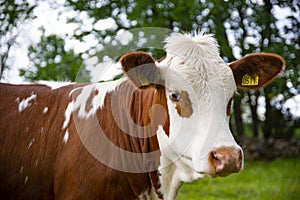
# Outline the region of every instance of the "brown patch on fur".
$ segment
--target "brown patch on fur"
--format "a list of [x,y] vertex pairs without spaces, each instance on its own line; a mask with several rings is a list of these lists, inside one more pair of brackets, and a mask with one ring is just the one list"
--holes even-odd
[[192,106],[188,93],[186,91],[182,91],[184,92],[181,92],[181,100],[177,102],[176,103],[176,109],[178,114],[182,117],[183,117],[187,118],[191,116],[193,112]]
[[83,89],[82,87],[79,87],[77,88],[72,91],[72,95],[70,95],[73,100],[76,101],[78,96],[80,95]]
[[[96,114],[100,120],[99,122],[104,132],[111,142],[118,147],[127,151],[137,153],[142,153],[157,152],[154,157],[150,158],[145,156],[144,161],[141,163],[134,165],[140,165],[137,167],[157,169],[160,162],[159,159],[160,154],[158,141],[156,135],[159,125],[161,125],[168,136],[169,132],[169,117],[165,92],[165,88],[161,86],[157,88],[148,87],[143,89],[138,89],[134,87],[128,82],[124,82],[119,86],[115,92],[111,93],[106,96],[103,108]],[[159,191],[160,185],[158,171],[154,170],[153,172],[147,173],[137,173],[135,177],[130,174],[126,175],[129,185],[135,194],[141,194],[146,188],[150,189],[152,186],[160,198],[162,195]],[[150,111],[153,105],[160,105],[164,110],[165,114],[161,113],[151,113]],[[132,133],[136,131],[136,137],[130,135],[119,128],[120,124],[123,127],[127,127]],[[135,164],[136,160],[123,160],[124,162]],[[108,191],[102,191],[104,196],[113,191],[110,190]],[[123,193],[127,197],[137,198],[137,196],[131,196],[127,193]],[[140,130],[136,130],[136,125],[144,128]],[[111,113],[112,105],[116,113]],[[134,124],[128,123],[128,120],[132,120]],[[118,187],[127,188],[123,184]],[[118,104],[115,104],[114,100],[118,100]],[[168,117],[162,120],[161,116]],[[113,125],[107,123],[109,120]],[[159,111],[158,112],[162,110],[155,110],[151,112]],[[115,157],[112,153],[110,156]],[[106,116],[104,118],[100,116]],[[132,187],[133,184],[136,187]]]
[[[53,191],[55,172],[57,162],[63,146],[63,137],[65,132],[62,128],[64,120],[64,115],[69,99],[69,92],[73,89],[73,85],[67,86],[53,90],[49,87],[44,85],[26,85],[22,86],[18,85],[0,84],[0,149],[0,181],[0,199],[54,199],[55,195]],[[33,91],[38,97],[33,101],[37,103],[19,113],[18,108],[18,102],[14,101],[18,98],[21,99],[30,97]],[[48,107],[47,115],[42,112],[45,107]],[[74,154],[68,155],[74,159]]]
[[99,91],[95,90],[93,90],[90,95],[86,102],[85,109],[86,112],[88,113],[92,108],[92,101],[97,94],[98,96]]
[[[279,74],[285,69],[285,63],[284,59],[280,56],[276,54],[270,53],[254,53],[245,56],[237,61],[233,62],[229,65],[233,72],[234,77],[237,85],[238,87],[239,88],[247,90],[252,89],[257,89],[263,87],[267,85]],[[256,73],[259,77],[258,85],[248,86],[242,86],[242,79],[244,75],[249,74],[251,76],[255,75]]]

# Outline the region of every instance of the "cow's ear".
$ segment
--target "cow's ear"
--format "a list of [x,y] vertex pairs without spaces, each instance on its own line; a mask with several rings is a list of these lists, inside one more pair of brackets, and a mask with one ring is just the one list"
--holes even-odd
[[255,90],[265,86],[271,82],[277,75],[284,71],[285,67],[285,63],[284,59],[280,56],[276,54],[270,53],[252,53],[254,54],[249,54],[240,59],[229,64],[230,68],[232,69],[235,80],[238,88],[246,90],[254,89]]
[[137,87],[143,87],[154,86],[161,82],[160,76],[160,72],[159,68],[155,65],[155,62],[153,58],[148,54],[144,52],[131,52],[122,56],[119,61],[121,63],[123,71],[131,80]]

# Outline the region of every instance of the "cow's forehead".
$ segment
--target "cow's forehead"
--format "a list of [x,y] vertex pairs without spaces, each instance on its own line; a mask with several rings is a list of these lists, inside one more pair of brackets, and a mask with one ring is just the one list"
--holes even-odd
[[210,35],[199,34],[195,36],[178,34],[173,34],[167,38],[165,47],[167,54],[166,58],[159,65],[162,69],[167,83],[167,87],[183,90],[189,87],[196,94],[198,98],[205,95],[207,85],[209,85],[213,88],[223,89],[226,100],[231,98],[236,89],[236,86],[232,72],[229,66],[220,58],[219,54],[218,45],[215,39]]

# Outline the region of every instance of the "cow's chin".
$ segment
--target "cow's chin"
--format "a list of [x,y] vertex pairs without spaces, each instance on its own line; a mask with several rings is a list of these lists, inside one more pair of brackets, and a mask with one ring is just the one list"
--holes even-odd
[[220,173],[208,174],[210,177],[215,178],[220,177],[224,177],[228,176],[232,174],[238,173],[240,172],[223,172],[225,173]]
[[208,174],[208,176],[212,177],[210,178],[224,177],[225,177],[231,174],[232,173],[225,173],[227,174],[223,173],[225,174]]
[[[184,175],[180,178],[182,182],[192,182],[203,178],[207,176],[211,176],[211,175],[208,171],[204,170],[195,170],[195,167],[194,169],[192,160],[193,159],[183,156],[177,161],[180,161],[176,164],[182,165],[177,169],[184,169],[183,172]],[[190,175],[187,175],[188,174]]]
[[196,172],[196,171],[193,173],[197,174],[193,176],[195,177],[199,177],[194,180],[196,180],[201,179],[207,176],[211,178],[224,177],[228,176],[233,173],[224,173],[220,174],[216,173],[218,174],[207,172]]

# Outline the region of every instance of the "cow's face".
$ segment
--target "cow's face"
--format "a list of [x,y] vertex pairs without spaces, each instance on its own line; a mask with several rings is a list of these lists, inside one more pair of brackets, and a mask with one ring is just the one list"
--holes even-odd
[[[150,56],[144,53],[137,53],[124,56],[120,60],[126,73],[137,66],[142,64],[151,63],[146,69],[141,70],[137,70],[129,76],[137,86],[151,86],[162,85],[166,95],[162,101],[167,101],[167,105],[166,112],[169,117],[169,132],[167,132],[160,126],[157,131],[157,135],[162,155],[161,160],[161,169],[175,163],[177,178],[182,181],[191,181],[202,177],[206,175],[217,176],[223,176],[240,171],[243,166],[243,153],[241,148],[235,141],[229,128],[229,117],[232,98],[236,92],[237,86],[243,88],[256,89],[265,85],[277,75],[282,70],[284,63],[281,57],[273,54],[255,54],[244,58],[228,65],[220,58],[216,41],[212,36],[200,34],[193,37],[189,35],[173,34],[166,39],[166,44],[165,48],[167,55],[162,61],[155,64]],[[246,84],[245,79],[249,76],[259,80],[253,83],[251,78],[249,79],[251,84]],[[128,63],[129,57],[134,60],[130,66],[122,63],[126,59]]]
[[236,91],[236,86],[233,74],[230,68],[219,56],[218,49],[215,40],[211,37],[202,35],[197,38],[175,34],[167,39],[166,49],[167,55],[165,59],[158,65],[164,78],[166,87],[166,95],[170,121],[170,132],[168,137],[161,131],[158,135],[161,147],[166,153],[166,157],[172,162],[176,162],[182,166],[178,173],[180,179],[190,181],[208,174],[213,175],[225,175],[229,173],[237,172],[243,167],[243,155],[242,150],[236,143],[229,128],[229,112],[231,101]]

